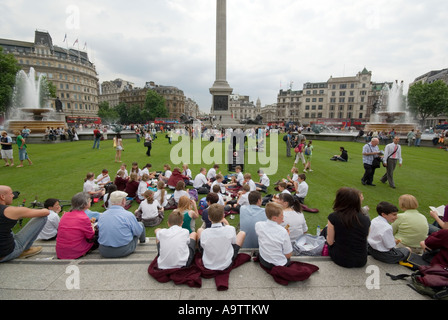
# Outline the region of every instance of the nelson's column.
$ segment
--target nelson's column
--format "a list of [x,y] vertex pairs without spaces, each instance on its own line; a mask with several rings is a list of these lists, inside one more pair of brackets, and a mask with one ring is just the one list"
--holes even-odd
[[238,124],[231,116],[231,113],[229,109],[229,97],[232,93],[233,89],[229,85],[226,78],[227,69],[226,64],[226,50],[227,52],[226,39],[227,35],[226,28],[227,28],[226,21],[226,0],[217,0],[217,10],[216,33],[216,79],[213,85],[209,90],[213,97],[211,111],[212,115],[216,116],[216,123],[226,127]]

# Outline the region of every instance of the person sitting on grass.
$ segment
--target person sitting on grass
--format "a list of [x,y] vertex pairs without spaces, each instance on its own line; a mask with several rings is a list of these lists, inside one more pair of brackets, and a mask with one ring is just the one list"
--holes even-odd
[[309,187],[305,180],[306,180],[306,175],[304,174],[300,174],[296,183],[295,184],[295,188],[296,192],[295,196],[299,199],[300,203],[303,204],[306,196],[307,196]]
[[394,237],[391,224],[397,219],[398,209],[396,206],[388,202],[380,202],[376,208],[378,216],[371,221],[371,225],[368,237],[368,253],[376,259],[385,263],[394,264],[407,259],[411,252],[409,248],[396,248],[397,242]]
[[268,176],[262,171],[264,170],[259,169],[257,172],[260,177],[260,182],[258,183],[256,183],[256,190],[259,191],[263,192],[267,192],[267,189],[270,185],[270,180]]
[[145,199],[140,203],[138,208],[135,212],[138,221],[142,221],[145,227],[153,227],[159,225],[163,221],[164,215],[164,210],[160,203],[154,198],[155,194],[152,190],[146,190],[143,195]]
[[182,227],[186,229],[191,233],[195,231],[195,221],[199,216],[198,209],[195,200],[188,198],[190,197],[185,195],[180,197],[177,209],[176,210],[180,212],[182,214],[183,218],[183,223]]
[[344,147],[340,147],[340,149],[341,155],[334,155],[330,160],[334,161],[338,161],[347,162],[348,160],[348,154]]
[[150,178],[148,174],[144,173],[141,178],[137,191],[137,197],[135,198],[138,203],[140,203],[145,200],[144,193],[148,190],[149,182]]
[[[24,207],[17,207],[11,206],[14,198],[14,194],[10,186],[0,185],[0,234],[2,234],[2,239],[0,242],[0,263],[9,261],[18,258],[27,258],[42,252],[42,246],[32,247],[33,243],[45,225],[50,211],[46,208],[42,209],[32,209]],[[16,234],[11,231],[20,219],[28,218],[32,219]]]
[[180,199],[182,196],[186,196],[189,197],[189,193],[186,191],[185,187],[185,183],[183,180],[179,180],[176,185],[175,190],[173,194],[173,198],[174,198],[176,204],[178,204]]
[[131,199],[132,199],[136,198],[137,194],[138,186],[139,188],[139,183],[138,174],[134,172],[131,172],[129,179],[126,185],[126,187],[124,191],[125,192],[128,194],[128,198]]
[[212,223],[211,228],[204,229],[200,228],[198,232],[199,249],[202,254],[202,260],[205,268],[211,270],[224,270],[231,266],[234,260],[237,256],[245,238],[245,232],[241,231],[237,234],[234,226],[222,224],[224,217],[224,206],[217,204],[212,204],[208,209],[209,217]]
[[194,259],[197,240],[197,233],[195,232],[190,233],[184,228],[182,228],[183,221],[183,217],[179,211],[173,211],[168,218],[168,229],[157,228],[155,231],[158,255],[157,262],[159,269],[173,269],[187,267],[191,266]]
[[104,188],[100,187],[95,179],[95,176],[93,172],[88,172],[90,173],[87,173],[85,180],[84,178],[83,192],[87,192],[91,197],[92,199],[95,198],[101,198],[105,193],[105,192]]

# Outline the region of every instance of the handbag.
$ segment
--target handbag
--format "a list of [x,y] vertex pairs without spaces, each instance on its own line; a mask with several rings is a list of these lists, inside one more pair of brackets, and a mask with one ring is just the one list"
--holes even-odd
[[[380,168],[382,162],[380,157],[374,157],[373,161],[372,162],[372,167],[375,168]],[[371,147],[370,148],[370,144],[369,147],[372,153],[372,151],[373,151]]]
[[151,141],[145,141],[144,143],[144,147],[151,147],[152,143],[151,145]]
[[326,242],[325,237],[321,236],[316,236],[308,234],[303,234],[294,242],[293,247],[294,251],[300,255],[311,256],[321,256],[324,248],[325,242]]
[[380,158],[381,157],[375,157],[372,162],[372,167],[375,168],[380,168],[382,162]]

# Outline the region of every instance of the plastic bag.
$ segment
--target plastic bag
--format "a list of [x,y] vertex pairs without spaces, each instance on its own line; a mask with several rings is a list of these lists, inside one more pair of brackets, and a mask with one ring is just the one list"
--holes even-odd
[[294,250],[300,255],[311,256],[321,256],[325,243],[325,237],[321,236],[316,236],[308,234],[304,234],[296,240],[293,245]]

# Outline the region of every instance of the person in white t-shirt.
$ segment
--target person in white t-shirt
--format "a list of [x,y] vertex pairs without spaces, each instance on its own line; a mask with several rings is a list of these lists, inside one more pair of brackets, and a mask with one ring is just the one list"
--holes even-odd
[[196,232],[189,233],[188,229],[182,228],[183,220],[182,214],[177,211],[173,211],[168,218],[168,229],[157,228],[155,231],[158,254],[157,262],[159,269],[173,269],[187,267],[191,265],[194,259],[197,236]]
[[240,249],[244,241],[245,236],[245,232],[241,231],[237,234],[236,233],[235,227],[228,225],[223,225],[224,213],[224,207],[216,203],[209,206],[208,211],[209,218],[212,223],[211,227],[206,229],[198,229],[199,248],[202,253],[202,259],[205,268],[212,270],[224,270],[229,267],[237,256]]
[[290,259],[293,253],[293,250],[288,231],[280,225],[284,219],[283,209],[278,203],[271,202],[266,205],[265,211],[268,219],[265,221],[260,221],[255,224],[255,230],[258,236],[259,248],[259,255],[260,263],[266,268],[271,269],[275,266],[288,266],[290,262]]
[[199,173],[196,175],[193,183],[193,187],[196,189],[198,189],[202,187],[206,187],[206,188],[210,189],[210,183],[206,177],[205,175],[206,171],[206,169],[205,168],[201,168]]
[[256,185],[254,181],[252,180],[251,175],[250,173],[246,173],[245,175],[244,173],[244,183],[249,185],[250,189],[250,191],[256,191]]
[[52,240],[56,239],[59,224],[60,220],[59,214],[61,211],[61,207],[58,199],[51,198],[44,201],[44,207],[50,211],[49,215],[47,217],[47,221],[43,228],[36,239],[37,240]]
[[256,183],[256,187],[257,191],[267,192],[267,189],[270,185],[270,179],[261,169],[257,172],[260,177],[260,182],[258,183]]
[[290,194],[283,193],[279,195],[278,203],[283,207],[284,221],[281,225],[289,230],[289,234],[291,242],[294,243],[297,239],[308,231],[308,227],[305,218],[304,214],[302,212],[301,205],[298,199]]
[[305,180],[306,180],[306,175],[304,174],[300,174],[298,178],[298,181],[295,183],[296,197],[298,197],[301,203],[303,204],[308,192],[309,187]]
[[215,164],[212,168],[211,167],[207,173],[207,174],[206,178],[210,181],[214,181],[216,179],[216,175],[221,172],[216,171],[219,169],[219,165],[217,164]]
[[136,216],[141,219],[145,227],[153,227],[159,225],[163,220],[164,216],[163,212],[163,208],[158,201],[154,199],[154,191],[148,190],[143,193],[144,199],[139,205],[138,209],[135,212]]

